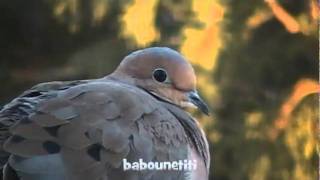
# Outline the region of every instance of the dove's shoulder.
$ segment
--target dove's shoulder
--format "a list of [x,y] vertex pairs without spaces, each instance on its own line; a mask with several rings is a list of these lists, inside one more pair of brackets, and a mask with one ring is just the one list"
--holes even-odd
[[[64,82],[59,81],[39,84],[24,92],[5,106],[0,112],[0,124],[2,131],[7,137],[0,138],[7,142],[5,146],[10,153],[9,147],[11,141],[13,144],[17,138],[36,139],[52,139],[48,136],[57,136],[55,141],[61,141],[62,137],[58,137],[58,127],[53,134],[51,127],[55,127],[59,126],[59,133],[62,132],[60,129],[69,129],[73,131],[74,126],[82,126],[87,129],[92,123],[102,123],[115,120],[126,122],[120,125],[126,126],[131,121],[133,122],[144,114],[148,114],[156,109],[157,104],[153,98],[145,98],[149,95],[143,91],[133,86],[114,81],[97,79],[99,80],[72,81]],[[63,144],[69,146],[77,145],[78,144],[70,141],[71,144]],[[84,137],[86,140],[88,137]]]
[[[39,170],[42,174],[50,172],[50,167],[40,163],[49,161],[53,164],[60,164],[68,170],[67,174],[75,179],[92,179],[105,176],[109,172],[109,176],[118,176],[124,171],[115,171],[111,173],[106,170],[106,166],[112,169],[119,169],[124,158],[133,161],[138,161],[140,157],[146,161],[163,161],[183,159],[187,157],[187,138],[181,124],[157,99],[137,87],[111,80],[92,80],[90,81],[55,82],[37,85],[24,93],[6,106],[0,113],[2,128],[5,121],[15,122],[8,124],[1,142],[1,151],[12,157],[10,163],[15,170],[25,173],[35,173]],[[33,162],[22,164],[21,157],[24,162]],[[38,161],[39,157],[46,158]],[[58,167],[53,165],[52,169]]]

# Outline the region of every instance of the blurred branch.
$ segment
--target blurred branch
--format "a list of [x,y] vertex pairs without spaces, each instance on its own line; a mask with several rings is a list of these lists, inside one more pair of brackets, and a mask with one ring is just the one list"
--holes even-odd
[[246,23],[249,28],[249,29],[253,29],[260,26],[262,24],[269,20],[273,17],[273,14],[268,10],[269,11],[265,10],[262,10],[258,11],[253,15],[249,18],[248,17],[247,23]]
[[293,89],[293,92],[289,97],[282,105],[281,107],[279,116],[273,121],[274,123],[273,128],[270,132],[270,137],[272,140],[276,139],[279,134],[279,132],[287,127],[289,123],[290,116],[291,116],[293,111],[297,105],[301,102],[303,98],[311,94],[318,93],[320,92],[320,88],[319,84],[315,80],[305,79],[300,79],[295,85]]
[[277,19],[281,22],[290,33],[296,33],[300,32],[300,28],[299,24],[291,14],[287,11],[275,0],[265,0],[265,1],[274,14]]

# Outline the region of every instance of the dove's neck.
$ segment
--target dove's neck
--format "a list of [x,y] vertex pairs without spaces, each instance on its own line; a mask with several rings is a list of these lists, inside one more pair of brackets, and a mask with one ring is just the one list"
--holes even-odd
[[131,85],[135,85],[134,86],[136,85],[135,81],[136,82],[135,78],[129,76],[121,72],[113,72],[113,73],[108,75],[103,78],[103,80],[110,80],[119,82]]

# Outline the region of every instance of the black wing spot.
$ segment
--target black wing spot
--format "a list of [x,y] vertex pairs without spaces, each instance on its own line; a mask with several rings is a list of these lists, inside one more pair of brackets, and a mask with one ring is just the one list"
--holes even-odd
[[30,124],[33,122],[31,120],[27,118],[24,118],[20,120],[19,123],[24,124]]
[[84,134],[87,138],[90,138],[89,132],[86,131]]
[[3,179],[6,180],[18,180],[20,179],[19,176],[18,176],[16,171],[11,167],[9,163],[6,163],[3,170]]
[[17,135],[15,135],[11,137],[10,141],[13,143],[19,143],[24,141],[26,139],[24,137]]
[[40,96],[43,94],[41,92],[37,91],[33,91],[21,97],[35,97]]
[[94,159],[94,160],[98,161],[102,160],[101,159],[100,155],[101,145],[97,144],[94,144],[90,146],[87,151],[88,155]]
[[44,131],[45,130],[52,136],[57,137],[59,128],[61,127],[61,125],[57,125],[57,126],[48,127],[44,127]]
[[43,143],[43,148],[50,154],[52,154],[59,153],[61,148],[57,143],[51,141],[47,141]]
[[133,141],[133,135],[132,134],[127,138],[131,141]]

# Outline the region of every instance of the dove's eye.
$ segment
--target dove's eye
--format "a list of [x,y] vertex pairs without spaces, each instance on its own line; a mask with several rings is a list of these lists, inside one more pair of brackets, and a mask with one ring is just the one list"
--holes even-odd
[[167,73],[164,69],[158,68],[159,69],[155,69],[153,72],[153,78],[157,81],[162,83],[168,81],[168,78]]

